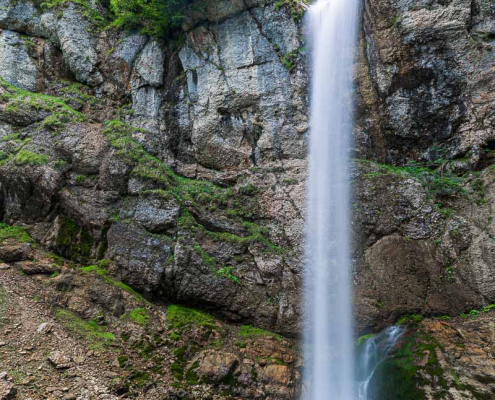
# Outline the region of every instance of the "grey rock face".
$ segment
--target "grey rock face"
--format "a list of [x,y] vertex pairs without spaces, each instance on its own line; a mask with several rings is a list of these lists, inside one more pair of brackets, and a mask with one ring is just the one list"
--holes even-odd
[[111,226],[108,235],[108,256],[115,261],[119,269],[115,272],[121,279],[140,290],[146,293],[151,294],[156,293],[160,288],[160,284],[166,268],[169,263],[169,258],[172,254],[171,243],[167,238],[162,238],[151,235],[138,226],[133,224],[118,223]]
[[164,57],[163,50],[156,41],[150,41],[141,52],[135,66],[136,70],[140,76],[148,85],[160,87],[163,83],[164,67]]
[[75,4],[69,3],[63,10],[61,18],[57,21],[57,35],[65,58],[71,70],[79,81],[93,85],[101,84],[102,78],[96,67],[97,61],[97,52],[95,48],[95,42],[94,38],[91,34],[91,27],[88,21],[82,16],[80,11]]
[[123,86],[127,83],[133,70],[135,61],[141,51],[149,40],[148,38],[143,35],[138,34],[134,35],[126,35],[122,34],[123,38],[110,56],[114,78]]
[[[19,140],[32,139],[21,148],[50,157],[45,165],[16,165],[12,157],[22,146],[15,140],[0,141],[0,149],[10,159],[0,167],[0,218],[9,222],[23,221],[31,224],[44,243],[56,249],[62,220],[69,218],[77,225],[75,242],[79,243],[84,232],[91,236],[90,257],[110,257],[118,264],[115,274],[148,295],[214,309],[224,317],[295,335],[300,330],[300,281],[303,262],[306,155],[308,129],[307,90],[308,78],[304,58],[303,31],[286,6],[276,7],[272,1],[207,1],[201,14],[193,14],[184,24],[185,43],[180,50],[137,34],[96,32],[74,4],[47,13],[28,3],[7,4],[0,14],[0,26],[50,39],[59,49],[71,72],[67,77],[94,86],[89,92],[104,105],[94,111],[87,97],[78,109],[90,111],[88,121],[65,124],[56,131],[34,127],[53,114],[53,110],[0,105],[1,137],[23,130]],[[475,184],[476,176],[460,176],[471,168],[482,170],[494,162],[489,147],[493,145],[494,90],[492,38],[495,22],[488,1],[411,1],[367,0],[356,64],[357,104],[356,153],[358,157],[400,166],[412,161],[437,169],[433,184],[442,185],[456,173],[466,194],[441,195],[420,176],[372,165],[357,170],[354,211],[356,308],[360,330],[373,331],[407,313],[457,313],[494,301],[491,225],[485,224],[492,212],[491,174],[484,170],[481,184]],[[110,137],[101,121],[117,117],[145,130],[134,130],[131,137]],[[37,82],[52,93],[67,99],[67,92],[56,91],[59,77],[44,72],[54,61],[37,70]],[[162,161],[186,182],[172,178],[160,167],[157,181],[155,166]],[[36,46],[37,61],[50,58]],[[216,183],[216,190],[201,187],[204,180]],[[486,203],[478,204],[480,190]]]
[[365,154],[374,148],[378,149],[380,158],[389,163],[404,163],[410,160],[431,160],[437,157],[439,150],[450,159],[467,155],[475,162],[479,161],[478,150],[483,144],[492,139],[494,133],[490,123],[494,104],[492,91],[488,89],[494,86],[490,71],[494,61],[493,44],[489,37],[493,27],[493,14],[483,1],[473,3],[465,0],[458,0],[445,3],[435,1],[431,4],[403,1],[396,3],[386,0],[369,1],[366,9],[362,44],[366,43],[366,52],[359,53],[358,72],[363,77],[359,84],[363,109],[359,113],[359,124],[368,127],[369,141],[361,151]]
[[168,198],[164,198],[158,194],[151,193],[141,196],[137,199],[133,199],[126,204],[125,208],[120,211],[120,220],[131,219],[142,225],[147,230],[154,233],[165,232],[167,228],[172,228],[176,225],[180,212],[180,204],[172,197]]
[[17,33],[10,31],[2,31],[0,35],[0,76],[10,83],[23,89],[35,92],[37,84],[37,69],[34,60],[29,56],[27,46]]
[[[292,19],[268,7],[251,12],[244,12],[221,23],[217,26],[198,27],[189,33],[188,45],[180,51],[181,62],[187,77],[187,90],[185,100],[190,104],[188,108],[178,108],[179,113],[188,112],[187,116],[179,116],[180,121],[189,121],[193,150],[199,163],[207,168],[221,170],[238,170],[257,163],[263,163],[271,157],[294,158],[305,158],[304,138],[293,128],[305,119],[305,104],[300,98],[305,81],[303,76],[293,75],[281,64],[277,50],[287,52],[296,51],[300,45],[297,28]],[[281,25],[285,26],[284,35],[278,35]]]

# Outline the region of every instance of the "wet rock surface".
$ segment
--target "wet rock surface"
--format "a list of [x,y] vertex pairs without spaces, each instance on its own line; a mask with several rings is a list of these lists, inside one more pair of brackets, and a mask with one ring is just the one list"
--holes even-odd
[[[104,285],[116,278],[156,302],[176,302],[205,310],[230,323],[251,324],[294,338],[301,332],[301,275],[303,264],[306,162],[308,126],[308,76],[303,24],[288,3],[266,0],[206,1],[183,22],[183,42],[155,40],[138,33],[102,30],[79,3],[62,2],[54,7],[41,7],[38,2],[0,0],[0,221],[26,228],[34,240],[26,242],[0,237],[0,274],[20,280],[12,271],[22,271],[32,279],[53,279],[59,303],[82,317],[102,322],[93,311],[94,303],[118,319],[126,313],[125,294]],[[495,304],[493,231],[494,93],[494,6],[487,0],[417,1],[366,0],[356,61],[356,120],[353,182],[354,276],[357,327],[360,333],[373,333],[407,315],[456,315]],[[245,349],[207,348],[187,353],[169,377],[178,376],[214,386],[213,391],[167,386],[171,398],[206,398],[207,393],[220,393],[227,378],[235,377],[242,388],[236,396],[280,399],[293,397],[298,372],[290,349],[267,351],[277,339],[247,342]],[[113,398],[126,391],[126,382],[100,383],[100,375],[91,375],[87,392],[51,381],[45,394],[54,398],[94,396]],[[101,260],[111,260],[93,288],[52,260],[36,258],[40,248],[84,266],[99,265]],[[125,337],[138,344],[143,333],[132,328]],[[178,343],[200,340],[187,334]],[[104,14],[106,10],[95,3],[93,9]],[[76,366],[81,365],[75,353],[70,356]],[[65,296],[65,291],[78,293],[83,297]],[[134,371],[138,382],[146,372]],[[489,372],[483,394],[490,386]]]

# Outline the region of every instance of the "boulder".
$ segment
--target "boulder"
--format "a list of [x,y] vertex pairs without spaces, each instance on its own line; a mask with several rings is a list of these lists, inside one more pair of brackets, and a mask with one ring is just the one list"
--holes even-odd
[[0,260],[9,263],[23,261],[27,260],[30,258],[32,251],[32,246],[28,243],[20,243],[12,239],[8,239],[0,243]]

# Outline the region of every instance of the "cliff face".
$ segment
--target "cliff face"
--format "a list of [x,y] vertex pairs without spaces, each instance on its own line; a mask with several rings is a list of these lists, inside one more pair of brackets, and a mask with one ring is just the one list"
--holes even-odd
[[[109,273],[155,301],[177,302],[210,311],[225,321],[252,324],[293,338],[301,331],[300,291],[304,240],[304,207],[308,121],[308,78],[300,7],[297,2],[261,0],[207,1],[184,22],[182,38],[164,43],[136,33],[103,29],[99,18],[108,12],[98,4],[60,2],[50,7],[24,1],[0,0],[0,220],[11,225],[22,225],[44,249],[86,266],[104,258]],[[356,314],[360,333],[374,332],[408,314],[455,315],[495,303],[492,209],[495,200],[493,164],[495,103],[494,61],[495,9],[489,0],[412,1],[368,0],[363,4],[360,42],[356,62],[356,113],[353,221],[355,249]],[[279,399],[292,394],[274,391]]]
[[[2,71],[3,81],[2,131],[1,218],[8,223],[26,223],[39,242],[60,254],[84,263],[105,256],[113,261],[112,273],[149,296],[210,308],[234,321],[247,321],[291,335],[298,333],[299,309],[298,289],[303,225],[302,214],[304,196],[306,111],[305,99],[306,73],[294,70],[301,46],[299,28],[290,13],[271,4],[235,2],[211,2],[198,18],[192,17],[183,43],[162,43],[140,35],[100,30],[74,3],[43,11],[28,3],[5,3],[2,13]],[[8,85],[7,81],[25,90],[47,93],[57,98],[34,97]]]

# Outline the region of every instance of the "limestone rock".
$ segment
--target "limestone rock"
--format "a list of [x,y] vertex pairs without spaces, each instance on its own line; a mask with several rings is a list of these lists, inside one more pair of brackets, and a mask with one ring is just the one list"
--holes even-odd
[[101,83],[102,78],[96,66],[97,62],[97,52],[95,48],[95,41],[91,34],[92,30],[89,23],[75,4],[71,3],[64,7],[62,15],[57,24],[57,33],[64,56],[71,70],[79,81],[95,85]]
[[13,262],[24,261],[30,258],[32,250],[30,243],[20,243],[13,240],[6,240],[0,244],[0,260],[2,260],[9,263]]
[[198,357],[195,361],[199,361],[199,366],[195,371],[204,381],[211,382],[220,382],[230,376],[239,362],[239,360],[236,355],[222,352],[222,353],[214,351],[208,351]]
[[157,87],[163,85],[164,65],[164,58],[163,51],[157,41],[150,41],[141,52],[136,62],[135,67],[141,78],[146,84]]
[[8,31],[2,31],[0,35],[0,76],[10,83],[23,89],[31,91],[35,91],[37,86],[37,68],[33,59],[29,56],[27,46],[16,32]]
[[11,400],[15,398],[17,391],[13,384],[3,379],[0,379],[0,400]]
[[48,361],[53,364],[54,367],[58,369],[66,369],[71,367],[72,366],[72,362],[70,357],[66,354],[60,351],[53,351],[48,357]]

